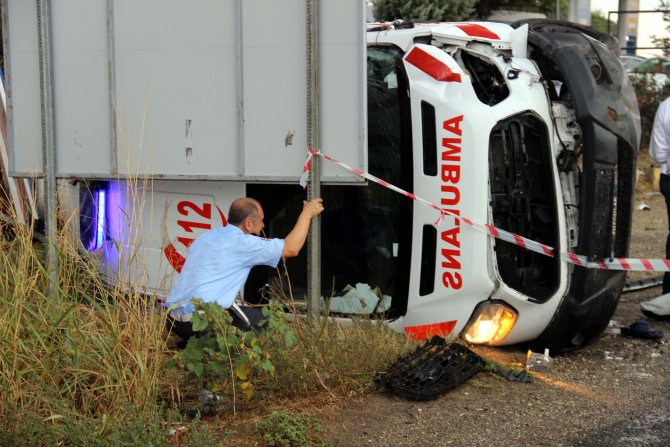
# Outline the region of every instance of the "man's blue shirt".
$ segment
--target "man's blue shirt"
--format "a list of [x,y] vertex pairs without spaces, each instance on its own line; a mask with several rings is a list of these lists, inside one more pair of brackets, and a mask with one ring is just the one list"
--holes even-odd
[[226,309],[231,306],[236,296],[245,283],[251,268],[256,265],[278,266],[284,246],[284,239],[264,239],[252,234],[244,234],[240,228],[230,224],[225,227],[216,228],[205,233],[198,237],[189,248],[186,260],[180,274],[174,283],[167,301],[168,308],[180,304],[175,310],[181,317],[195,311],[193,304],[188,299],[199,298],[206,302],[217,302]]

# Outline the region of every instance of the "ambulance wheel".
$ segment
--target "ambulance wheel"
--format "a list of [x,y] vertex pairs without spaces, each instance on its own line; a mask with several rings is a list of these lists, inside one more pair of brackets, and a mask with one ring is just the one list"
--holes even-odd
[[620,44],[617,38],[610,34],[604,33],[588,26],[566,21],[539,19],[524,19],[512,23],[511,26],[517,28],[525,24],[529,26],[529,32],[540,33],[578,33],[586,35],[603,43],[613,52],[618,56],[620,55]]

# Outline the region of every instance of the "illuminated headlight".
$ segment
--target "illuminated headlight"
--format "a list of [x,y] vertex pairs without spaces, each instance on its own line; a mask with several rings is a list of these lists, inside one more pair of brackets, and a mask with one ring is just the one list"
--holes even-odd
[[514,325],[518,314],[512,309],[500,303],[485,303],[477,308],[463,336],[467,342],[475,344],[486,344],[495,345],[499,344],[507,337]]

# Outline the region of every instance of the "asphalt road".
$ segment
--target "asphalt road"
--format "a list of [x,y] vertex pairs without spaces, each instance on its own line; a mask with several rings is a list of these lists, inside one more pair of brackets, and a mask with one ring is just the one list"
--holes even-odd
[[620,419],[604,427],[593,434],[579,440],[576,445],[592,447],[608,446],[615,447],[667,447],[670,443],[670,397],[666,396],[659,396],[647,410],[643,412],[632,411],[627,413]]

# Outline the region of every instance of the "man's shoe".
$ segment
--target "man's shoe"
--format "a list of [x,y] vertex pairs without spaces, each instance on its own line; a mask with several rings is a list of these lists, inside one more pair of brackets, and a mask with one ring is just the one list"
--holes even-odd
[[663,321],[670,321],[670,293],[664,294],[652,300],[640,303],[641,312],[646,316],[653,319]]

